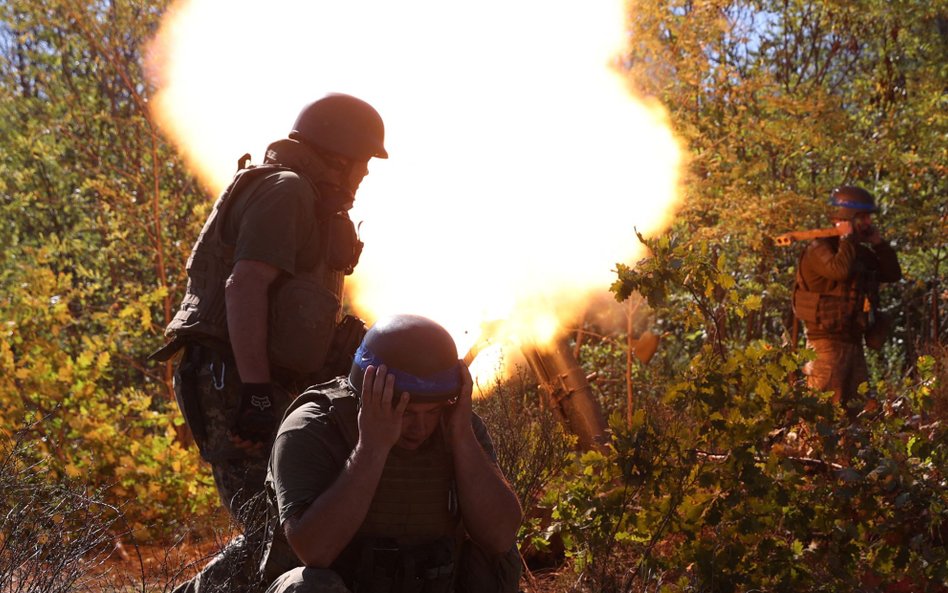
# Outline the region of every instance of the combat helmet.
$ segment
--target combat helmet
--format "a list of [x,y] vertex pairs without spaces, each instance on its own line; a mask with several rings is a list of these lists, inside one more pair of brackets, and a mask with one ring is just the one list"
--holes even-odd
[[304,107],[298,116],[289,137],[314,147],[358,161],[366,161],[371,157],[388,158],[388,154],[384,146],[384,126],[381,116],[373,107],[361,99],[343,93],[332,93]]
[[856,186],[839,186],[831,192],[831,199],[830,203],[834,208],[832,215],[834,219],[849,220],[860,213],[873,213],[878,211],[874,197],[871,193],[864,189]]
[[411,395],[410,403],[429,403],[450,401],[459,395],[461,383],[461,377],[457,349],[452,337],[442,326],[428,318],[416,315],[400,314],[379,320],[367,332],[355,355],[348,381],[357,392],[361,392],[364,371],[370,365],[377,366],[384,364],[395,377],[395,396],[405,391]]

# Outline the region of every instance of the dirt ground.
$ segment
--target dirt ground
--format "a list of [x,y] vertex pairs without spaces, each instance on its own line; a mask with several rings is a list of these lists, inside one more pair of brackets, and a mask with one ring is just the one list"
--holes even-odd
[[90,560],[90,581],[87,586],[79,588],[109,593],[130,593],[134,591],[145,593],[161,593],[170,592],[174,586],[186,580],[217,553],[227,541],[221,538],[194,542],[185,541],[163,545],[136,545],[118,541],[109,553]]
[[[228,540],[225,534],[214,539],[201,541],[185,541],[165,545],[131,545],[117,541],[114,549],[106,556],[93,560],[90,581],[80,589],[102,593],[170,593],[175,585],[184,582],[216,554]],[[542,569],[522,576],[520,590],[529,593],[551,593],[562,590],[558,571],[551,569]]]

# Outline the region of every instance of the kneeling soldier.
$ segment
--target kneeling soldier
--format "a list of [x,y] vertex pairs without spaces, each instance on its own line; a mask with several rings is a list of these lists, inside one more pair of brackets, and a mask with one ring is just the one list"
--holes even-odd
[[522,516],[520,504],[498,467],[486,426],[472,411],[472,379],[465,365],[459,361],[453,340],[443,327],[426,318],[401,314],[378,322],[366,335],[356,355],[350,375],[309,389],[292,404],[282,423],[273,448],[267,484],[271,505],[271,542],[263,568],[272,592],[386,592],[517,591],[520,569],[515,539]]

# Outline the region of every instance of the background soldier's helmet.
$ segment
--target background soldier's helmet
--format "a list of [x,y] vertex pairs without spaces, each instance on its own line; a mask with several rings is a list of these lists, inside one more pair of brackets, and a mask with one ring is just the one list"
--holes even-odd
[[411,403],[425,403],[446,401],[458,397],[461,379],[457,349],[452,337],[442,326],[427,318],[415,315],[396,315],[380,320],[369,329],[355,355],[348,382],[360,393],[366,366],[385,364],[391,374],[395,375],[395,398],[403,391],[411,393]]
[[306,106],[300,113],[294,125],[289,137],[314,147],[358,161],[367,161],[370,157],[387,158],[388,154],[384,146],[384,126],[381,116],[371,105],[353,96],[337,93],[332,93]]
[[849,220],[859,213],[873,213],[878,211],[873,195],[865,189],[855,186],[840,186],[832,191],[831,196],[831,204],[834,208],[833,213],[833,218]]

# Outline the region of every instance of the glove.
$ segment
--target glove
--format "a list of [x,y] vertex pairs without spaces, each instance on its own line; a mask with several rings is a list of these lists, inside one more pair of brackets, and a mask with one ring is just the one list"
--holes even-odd
[[268,442],[278,427],[279,421],[274,400],[272,383],[246,383],[241,385],[241,397],[235,429],[236,435],[242,439],[257,442]]

